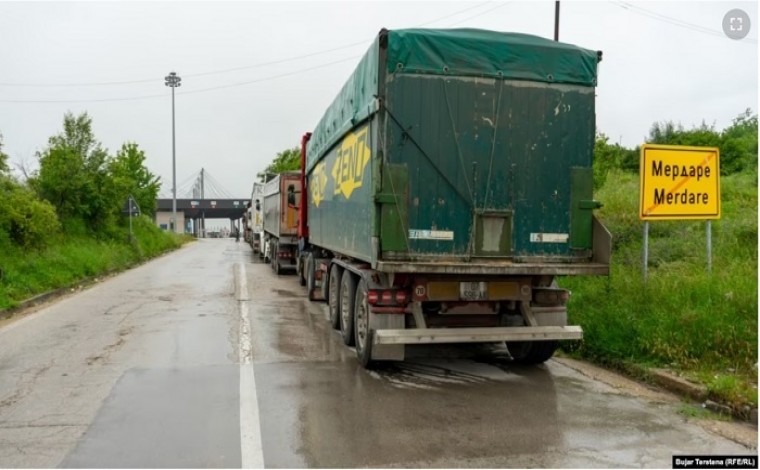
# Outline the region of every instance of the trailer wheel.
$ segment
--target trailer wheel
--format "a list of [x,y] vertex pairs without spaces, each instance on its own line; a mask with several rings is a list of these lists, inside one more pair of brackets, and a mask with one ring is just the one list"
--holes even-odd
[[275,243],[274,246],[273,252],[271,257],[272,259],[272,266],[275,273],[278,277],[281,273],[281,266],[278,254],[278,250],[279,248],[277,243]]
[[370,369],[377,365],[377,361],[372,361],[371,357],[372,351],[372,334],[369,325],[369,320],[370,312],[368,300],[368,292],[367,285],[365,280],[361,280],[356,291],[355,302],[355,313],[354,317],[355,339],[356,351],[358,360],[364,368]]
[[341,307],[340,288],[342,269],[337,264],[333,264],[330,269],[329,273],[328,290],[328,301],[330,317],[330,323],[333,329],[339,329],[341,325],[340,324]]
[[282,268],[279,260],[275,258],[274,263],[274,270],[275,274],[279,276],[280,275],[282,274]]
[[516,363],[528,365],[534,365],[543,363],[552,357],[559,344],[555,339],[554,341],[517,342],[507,342],[506,344],[509,351]]
[[349,346],[353,346],[355,341],[354,334],[354,307],[356,292],[356,278],[350,271],[344,270],[341,281],[340,288],[340,297],[341,301],[340,310],[340,322],[342,338],[344,343]]
[[307,292],[307,296],[310,301],[316,300],[314,294],[316,280],[315,279],[315,260],[312,252],[307,255],[305,266],[305,272]]
[[299,281],[299,285],[302,286],[306,286],[306,281],[304,267],[304,257],[300,254],[297,259],[297,276]]

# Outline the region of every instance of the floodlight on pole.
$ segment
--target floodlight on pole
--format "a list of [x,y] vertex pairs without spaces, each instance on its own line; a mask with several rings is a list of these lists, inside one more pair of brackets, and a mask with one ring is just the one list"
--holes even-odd
[[175,94],[175,88],[181,86],[181,78],[174,72],[170,72],[170,74],[165,77],[165,85],[170,87],[172,90],[172,186],[173,201],[172,204],[172,226],[175,233],[177,233],[177,220],[176,209],[177,205],[176,200],[176,148],[175,125],[175,102],[174,98]]

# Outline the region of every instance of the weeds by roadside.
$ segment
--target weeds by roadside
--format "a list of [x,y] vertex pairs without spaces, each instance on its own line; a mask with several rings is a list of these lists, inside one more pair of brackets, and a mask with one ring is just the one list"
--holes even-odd
[[126,229],[120,230],[111,237],[93,237],[89,236],[61,237],[46,248],[39,250],[26,250],[19,247],[10,247],[0,251],[0,265],[3,275],[0,285],[0,310],[12,307],[21,301],[40,293],[72,284],[82,279],[125,268],[139,261],[153,257],[170,249],[176,248],[189,239],[185,237],[162,231],[146,218],[142,217],[134,220],[134,240],[130,242]]
[[613,258],[610,278],[566,278],[560,283],[574,292],[569,307],[570,322],[584,327],[584,341],[566,346],[569,352],[600,362],[620,364],[627,363],[668,368],[689,379],[706,386],[710,397],[738,409],[747,405],[757,406],[758,357],[757,224],[757,173],[748,172],[722,177],[722,219],[713,222],[713,273],[706,273],[705,222],[659,222],[650,224],[650,260],[648,281],[644,282],[641,269],[642,227],[637,217],[638,175],[614,170],[596,196],[606,204],[599,214],[613,234]]

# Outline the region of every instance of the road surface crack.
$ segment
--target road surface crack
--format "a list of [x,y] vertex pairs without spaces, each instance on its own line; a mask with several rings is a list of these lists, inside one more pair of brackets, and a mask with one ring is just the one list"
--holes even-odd
[[113,352],[127,342],[126,341],[125,337],[132,333],[135,327],[128,327],[126,328],[122,328],[118,333],[118,339],[113,343],[106,346],[101,353],[93,356],[88,357],[86,360],[87,365],[93,365],[100,362],[104,362],[110,355]]
[[28,369],[22,373],[18,380],[15,391],[9,396],[0,401],[0,409],[11,406],[18,402],[31,392],[34,384],[39,378],[43,374],[53,366],[54,362],[52,359],[49,363],[41,367],[37,368]]
[[17,452],[18,452],[24,455],[28,455],[28,453],[21,447],[17,444],[9,440],[5,439],[0,439],[0,443],[6,444],[13,448],[15,448]]

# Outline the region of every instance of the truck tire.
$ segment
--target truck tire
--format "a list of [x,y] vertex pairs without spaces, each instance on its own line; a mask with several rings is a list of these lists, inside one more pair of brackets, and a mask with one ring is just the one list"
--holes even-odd
[[340,327],[340,309],[341,305],[340,292],[340,287],[342,271],[341,267],[336,264],[332,264],[329,272],[328,291],[328,303],[330,323],[333,329],[338,330]]
[[372,332],[369,326],[370,309],[367,296],[368,292],[367,285],[365,280],[361,280],[356,291],[355,302],[354,328],[355,330],[355,342],[357,357],[360,364],[367,369],[372,369],[377,365],[377,361],[371,360],[372,348]]
[[[322,298],[327,303],[329,299],[329,284],[328,279],[329,273],[329,269],[322,273],[321,277],[320,290]],[[315,259],[316,264],[321,267],[323,264],[316,260]]]
[[276,242],[274,245],[274,249],[272,255],[272,266],[275,273],[278,277],[281,273],[281,267],[279,258],[278,253],[278,245]]
[[314,291],[316,282],[315,275],[315,260],[313,255],[314,254],[310,252],[307,256],[304,269],[305,269],[306,284],[307,290],[307,296],[310,301],[315,301]]
[[551,341],[519,342],[506,342],[507,348],[516,363],[527,365],[534,365],[543,363],[552,357],[559,344],[557,340]]
[[341,280],[340,289],[340,319],[341,333],[344,344],[349,346],[353,346],[355,341],[354,332],[354,306],[356,294],[356,278],[350,271],[344,270]]

